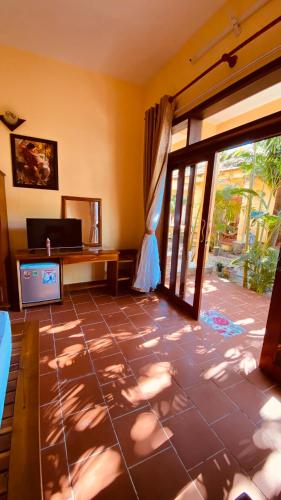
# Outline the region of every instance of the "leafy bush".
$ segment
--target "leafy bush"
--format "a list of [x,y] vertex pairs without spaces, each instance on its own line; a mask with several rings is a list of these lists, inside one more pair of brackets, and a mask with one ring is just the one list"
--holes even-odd
[[263,244],[256,242],[245,254],[236,259],[231,263],[234,265],[243,266],[247,262],[249,285],[250,289],[260,294],[263,294],[272,289],[274,281],[279,252],[277,249],[271,247],[267,247]]

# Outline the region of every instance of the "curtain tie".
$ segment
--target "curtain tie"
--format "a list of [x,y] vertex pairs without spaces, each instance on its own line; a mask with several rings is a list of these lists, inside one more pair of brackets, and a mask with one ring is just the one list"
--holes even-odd
[[145,234],[148,235],[154,235],[155,234],[155,230],[152,230],[146,229]]

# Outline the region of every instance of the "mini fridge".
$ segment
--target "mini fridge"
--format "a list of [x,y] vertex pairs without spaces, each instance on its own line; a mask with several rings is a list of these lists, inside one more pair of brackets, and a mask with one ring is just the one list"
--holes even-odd
[[60,268],[58,263],[52,262],[41,262],[37,263],[28,263],[20,265],[20,277],[21,285],[22,303],[25,304],[36,302],[56,300],[61,298],[60,287]]

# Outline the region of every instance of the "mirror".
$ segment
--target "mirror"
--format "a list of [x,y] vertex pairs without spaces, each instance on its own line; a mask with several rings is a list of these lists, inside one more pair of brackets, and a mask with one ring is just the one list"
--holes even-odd
[[62,196],[62,218],[74,218],[81,219],[82,223],[82,243],[89,246],[102,246],[101,223],[101,199],[97,198],[76,197],[70,196]]

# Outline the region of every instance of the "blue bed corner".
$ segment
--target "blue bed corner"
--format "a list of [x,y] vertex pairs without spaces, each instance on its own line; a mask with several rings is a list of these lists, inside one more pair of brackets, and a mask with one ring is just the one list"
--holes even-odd
[[3,412],[8,380],[10,363],[11,357],[12,346],[11,335],[11,327],[10,320],[8,312],[0,311],[0,427],[1,427]]

